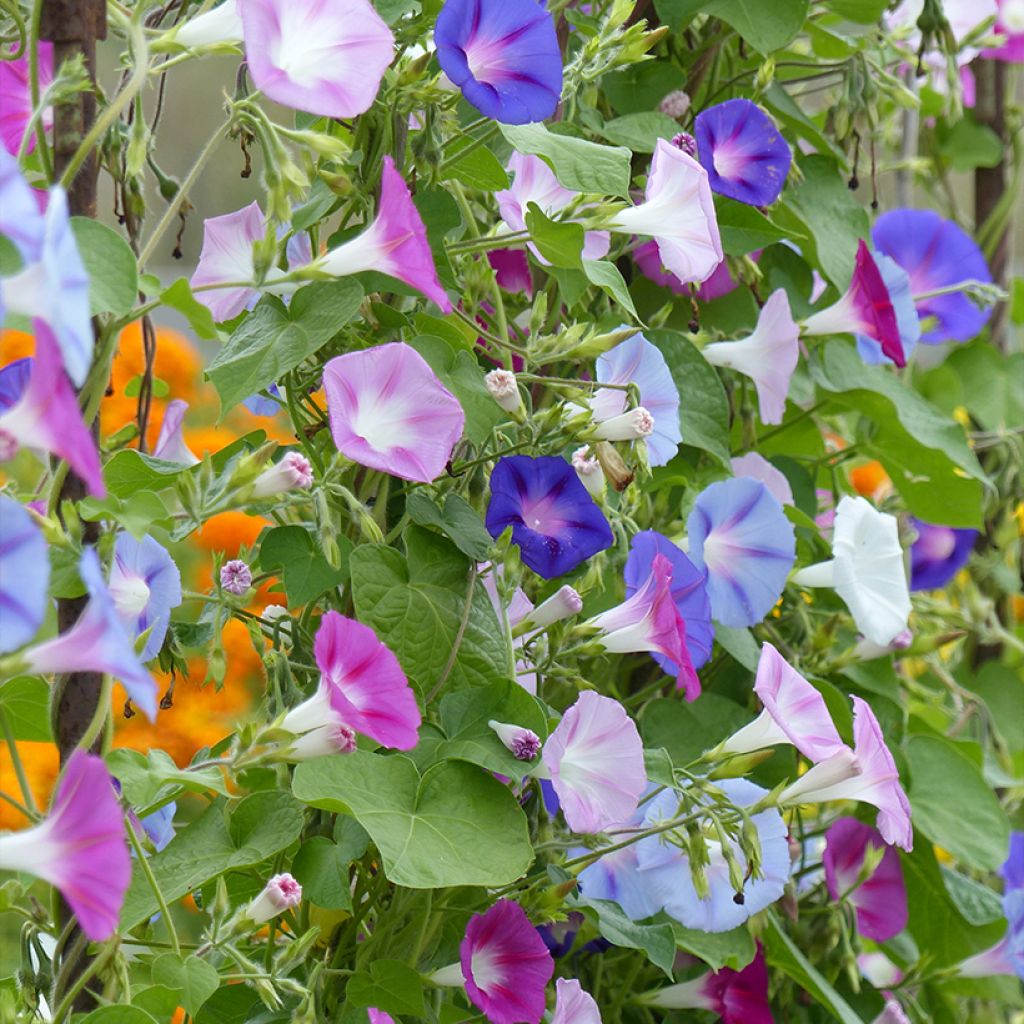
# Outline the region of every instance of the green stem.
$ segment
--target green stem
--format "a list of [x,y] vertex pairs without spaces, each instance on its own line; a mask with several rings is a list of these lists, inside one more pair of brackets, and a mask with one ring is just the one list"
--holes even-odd
[[26,806],[31,811],[30,818],[39,816],[39,812],[34,800],[10,724],[4,710],[0,706],[0,725],[9,749],[12,762]]
[[[33,112],[39,109],[41,95],[39,77],[39,35],[43,0],[34,0],[29,25],[29,38],[28,43],[29,59],[30,93]],[[41,116],[35,120],[35,130],[37,142],[37,151],[41,158],[47,181],[53,181],[53,164]]]
[[74,1000],[90,980],[104,968],[113,956],[117,946],[116,942],[110,941],[97,956],[90,961],[84,971],[76,979],[66,993],[58,1006],[53,1018],[55,1024],[60,1024],[69,1017],[73,1008]]
[[175,954],[180,958],[181,954],[181,949],[175,926],[170,914],[168,906],[142,847],[133,825],[129,821],[125,830],[136,855],[136,862],[141,868],[156,899],[168,931],[171,944]]

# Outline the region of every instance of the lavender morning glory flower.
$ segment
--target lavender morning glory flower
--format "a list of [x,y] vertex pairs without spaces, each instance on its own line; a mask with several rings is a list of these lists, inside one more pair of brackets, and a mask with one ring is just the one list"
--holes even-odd
[[[894,260],[877,251],[873,257],[888,291],[895,313],[901,344],[905,358],[909,359],[921,337],[921,324],[914,302],[909,275]],[[880,343],[868,335],[858,334],[856,338],[859,352],[864,361],[870,364],[877,364],[891,361],[883,351]]]
[[439,64],[449,79],[461,89],[465,98],[485,116],[506,124],[521,124],[544,120],[554,114],[562,91],[562,60],[552,15],[537,0],[446,0],[437,18],[434,34]]
[[157,442],[153,450],[153,457],[173,462],[192,467],[200,462],[185,441],[183,433],[184,417],[189,407],[187,402],[176,398],[168,403],[165,409]]
[[155,852],[161,852],[175,836],[174,820],[177,810],[176,801],[172,801],[143,818],[139,822],[148,839],[152,842]]
[[[37,195],[26,182],[14,157],[5,150],[0,153],[0,232],[10,240],[17,250],[23,264],[31,263],[39,258],[44,230],[43,217],[37,199]],[[3,288],[0,286],[0,312],[3,307]]]
[[[933,211],[902,208],[883,213],[872,228],[872,238],[878,250],[891,258],[908,273],[913,295],[919,295],[970,280],[991,282],[992,276],[980,248],[959,226]],[[917,312],[926,329],[919,339],[925,344],[935,344],[945,341],[966,341],[975,337],[989,318],[989,311],[978,308],[965,294],[954,292],[949,294],[917,299]]]
[[707,170],[712,190],[722,195],[752,206],[767,206],[776,201],[781,193],[792,162],[790,148],[766,113],[748,99],[731,99],[701,112],[696,116],[694,128],[700,162]]
[[264,417],[270,417],[276,415],[282,408],[281,403],[275,399],[281,398],[281,394],[276,384],[271,383],[265,390],[273,397],[265,397],[259,393],[254,394],[243,400],[242,404],[253,415]]
[[911,571],[910,590],[938,589],[948,584],[967,563],[979,534],[977,530],[954,528],[929,524],[917,519],[911,519],[911,523],[917,532],[917,538],[911,546]]
[[154,658],[160,651],[169,626],[171,609],[179,606],[182,600],[181,579],[177,565],[164,547],[147,534],[138,540],[126,533],[120,533],[117,538],[109,582],[109,590],[120,617],[130,636],[136,638],[149,629],[149,635],[139,657],[144,662]]
[[491,495],[486,514],[486,528],[495,539],[508,527],[512,526],[512,541],[520,547],[522,562],[542,576],[549,579],[570,572],[591,556],[610,547],[615,542],[610,526],[569,463],[557,456],[535,457],[516,455],[499,458],[490,480]]
[[712,615],[716,621],[731,627],[751,626],[761,621],[780,597],[795,560],[795,533],[779,504],[762,482],[749,478],[735,478],[711,484],[699,495],[687,521],[690,558],[698,569],[707,571]]
[[785,475],[759,453],[751,451],[742,456],[730,459],[733,476],[753,478],[763,483],[782,506],[795,504],[791,487]]
[[[599,356],[596,366],[596,375],[599,383],[619,385],[635,384],[639,391],[639,402],[654,418],[654,431],[645,438],[650,466],[666,465],[676,453],[682,439],[679,416],[679,393],[664,357],[658,348],[639,333]],[[596,421],[603,422],[619,415],[625,410],[627,395],[623,389],[599,388],[594,395],[590,405]]]
[[37,632],[45,615],[50,568],[47,545],[42,533],[28,512],[14,499],[0,495],[0,638],[0,653],[6,653],[24,646]]
[[[637,844],[631,844],[601,857],[582,870],[578,877],[580,891],[584,902],[595,900],[610,900],[615,902],[629,919],[637,921],[653,916],[662,908],[647,883],[647,877],[638,870]],[[641,813],[629,822],[630,826],[640,826],[645,808],[641,808]],[[584,847],[570,851],[570,858],[589,852]]]

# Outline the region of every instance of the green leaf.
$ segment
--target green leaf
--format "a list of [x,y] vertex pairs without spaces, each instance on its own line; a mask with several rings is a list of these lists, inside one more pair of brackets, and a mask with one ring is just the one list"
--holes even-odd
[[603,90],[616,112],[621,115],[648,112],[656,108],[662,99],[671,91],[685,88],[687,75],[677,66],[667,61],[648,60],[605,75],[601,83]]
[[152,966],[152,978],[154,983],[176,991],[180,994],[180,1002],[188,1014],[194,1016],[202,1005],[220,987],[220,979],[217,971],[211,964],[195,955],[182,958],[174,953],[166,953],[157,957]]
[[685,766],[752,719],[750,713],[738,704],[715,693],[705,692],[698,701],[691,704],[685,703],[676,698],[659,698],[646,705],[639,720],[639,726],[646,747],[665,747],[676,766]]
[[188,279],[180,278],[160,293],[161,304],[182,314],[198,337],[207,340],[218,340],[220,336],[215,325],[212,314],[209,309],[198,301],[193,294]]
[[463,138],[455,141],[447,152],[443,166],[444,172],[441,176],[442,180],[453,178],[472,188],[493,191],[509,188],[508,174],[495,155],[485,146],[477,146],[460,158],[459,153],[473,145],[473,140]]
[[155,1018],[141,1008],[128,1005],[111,1005],[94,1010],[84,1017],[80,1018],[78,1024],[156,1024]]
[[741,970],[754,960],[756,953],[756,943],[745,925],[725,932],[713,933],[687,928],[674,923],[673,928],[676,943],[678,947],[698,957],[716,971],[725,967],[737,971]]
[[171,757],[164,750],[154,749],[147,754],[125,748],[116,748],[104,756],[109,772],[120,782],[123,794],[134,807],[142,809],[159,802],[165,802],[182,791],[197,793],[217,792],[225,796],[230,795],[221,770],[214,766],[191,771],[179,769]]
[[364,294],[358,283],[348,278],[335,281],[313,283],[297,290],[287,308],[277,297],[265,296],[249,316],[243,320],[207,368],[206,375],[218,391],[223,415],[244,399],[279,379],[321,348],[358,312]]
[[[229,871],[251,868],[273,856],[296,840],[301,832],[304,818],[302,808],[287,792],[265,791],[251,794],[237,803],[228,814],[228,803],[221,797],[204,810],[202,814],[174,837],[165,849],[147,859],[166,900],[172,903],[209,881]],[[160,907],[144,875],[134,870],[121,915],[121,929],[128,930],[149,919]]]
[[1005,916],[1001,900],[994,890],[967,876],[944,866],[940,866],[940,872],[947,892],[954,905],[969,923],[976,926],[982,926],[1003,921]]
[[421,776],[412,760],[400,755],[384,756],[358,750],[349,755],[318,758],[298,765],[293,777],[293,794],[306,804],[333,812],[350,812],[369,833],[381,854],[386,876],[396,884],[414,888],[435,888],[459,885],[502,886],[520,877],[532,861],[526,818],[511,791],[484,770],[464,762],[447,762],[432,766]]
[[320,552],[309,532],[301,526],[284,526],[270,529],[260,547],[260,567],[266,571],[282,570],[284,585],[289,604],[294,607],[305,605],[327,591],[332,590],[346,582],[348,578],[348,558],[352,545],[341,535],[337,539],[341,553],[341,568],[334,568]]
[[117,497],[125,498],[139,491],[156,492],[173,486],[178,475],[188,468],[182,464],[156,458],[131,449],[126,449],[116,453],[104,467],[104,481],[109,493]]
[[89,276],[89,300],[92,314],[111,313],[118,317],[125,316],[134,308],[138,293],[138,270],[136,257],[127,242],[115,231],[97,220],[77,216],[71,218],[71,225],[82,261]]
[[600,130],[600,134],[610,142],[628,148],[635,153],[653,153],[658,139],[671,140],[680,130],[679,124],[669,116],[656,111],[646,111],[623,116],[606,122]]
[[579,192],[603,194],[628,198],[631,156],[630,150],[620,147],[609,147],[564,135],[553,134],[543,124],[535,123],[516,126],[500,124],[500,130],[508,142],[520,153],[541,156],[550,165],[557,179],[564,187]]
[[163,985],[153,985],[133,991],[131,1005],[139,1008],[150,1014],[158,1020],[169,1021],[173,1016],[179,1004],[178,993]]
[[680,423],[683,444],[703,449],[716,457],[723,466],[730,467],[729,431],[729,410],[727,397],[717,373],[688,339],[680,332],[665,330],[653,330],[646,333],[647,339],[662,352],[682,398],[680,405]]
[[139,539],[156,527],[170,530],[174,522],[162,500],[155,493],[148,491],[138,491],[122,499],[112,493],[102,500],[88,497],[79,502],[79,511],[83,519],[89,521],[110,520],[118,524],[135,538]]
[[349,863],[336,843],[323,836],[314,836],[304,842],[294,857],[290,871],[302,886],[304,898],[325,909],[352,910],[352,904],[348,872]]
[[[962,682],[966,687],[979,695],[988,707],[992,717],[992,723],[1012,752],[1024,751],[1024,718],[1019,711],[1024,705],[1024,680],[1018,670],[991,660],[983,665],[977,673],[967,672]],[[0,702],[4,692],[0,689]]]
[[911,777],[909,795],[914,825],[933,842],[972,867],[982,870],[994,870],[1003,864],[1007,855],[1010,831],[1009,821],[999,802],[975,765],[954,743],[940,736],[915,734],[906,744],[906,755]]
[[752,671],[756,671],[760,656],[760,647],[748,628],[726,627],[716,621],[714,625],[715,633],[714,638],[724,650],[728,652],[739,664]]
[[580,903],[580,907],[588,907],[596,911],[599,930],[602,936],[614,945],[643,951],[650,961],[664,972],[670,980],[673,976],[673,968],[676,951],[676,944],[672,924],[666,921],[655,924],[639,924],[628,918],[617,903],[608,900],[595,899]]
[[259,1016],[257,1009],[263,1010],[262,1004],[256,992],[247,985],[224,985],[208,1000],[194,1020],[194,1024],[239,1024],[243,1022],[255,1021]]
[[0,685],[0,707],[15,739],[33,742],[53,742],[49,715],[50,687],[40,677],[14,677]]
[[406,502],[406,510],[413,522],[423,526],[435,526],[448,536],[461,552],[474,561],[485,561],[488,557],[493,541],[477,511],[459,495],[452,493],[446,495],[443,509],[421,491],[410,494]]
[[888,6],[888,0],[830,0],[829,11],[849,21],[861,24],[875,24]]
[[943,364],[954,374],[963,391],[963,402],[985,430],[1000,432],[1011,430],[1024,421],[1024,353],[1004,354],[987,341],[980,341],[966,346],[957,346]]
[[792,237],[792,232],[786,232],[775,225],[763,214],[753,207],[721,196],[715,196],[715,204],[723,248],[727,256],[743,256],[755,250],[762,249],[783,239]]
[[780,82],[775,81],[765,91],[762,97],[763,105],[795,135],[808,140],[822,153],[831,153],[836,160],[843,162],[845,157],[830,136],[826,135],[818,125],[806,115]]
[[392,1014],[406,1014],[421,1018],[424,1014],[423,981],[419,974],[412,968],[402,962],[391,960],[374,960],[367,971],[360,971],[351,977],[345,991],[347,1004],[361,1008],[370,1007]]
[[632,319],[642,324],[636,310],[631,296],[620,272],[613,262],[602,260],[582,259],[583,270],[588,280],[602,289],[629,314]]
[[767,3],[756,0],[677,0],[671,6],[676,19],[688,18],[699,12],[719,18],[736,30],[749,44],[764,55],[784,47],[797,36],[808,14],[809,0],[773,0]]
[[948,132],[941,132],[939,136],[939,151],[954,171],[968,171],[980,167],[994,167],[998,165],[1004,154],[1004,144],[998,135],[990,128],[977,122],[967,110],[963,117],[955,123]]
[[553,266],[574,269],[581,268],[581,254],[584,243],[584,229],[577,223],[569,221],[562,222],[553,220],[547,217],[535,202],[530,202],[525,216],[525,222],[533,242],[541,253]]
[[[429,693],[440,680],[455,652],[447,682],[452,689],[487,684],[509,678],[511,659],[508,644],[481,582],[475,582],[467,618],[466,612],[470,564],[448,540],[414,525],[405,534],[408,559],[395,549],[381,545],[361,545],[354,549],[350,558],[353,597],[358,618],[374,629],[382,641],[394,651],[407,674],[424,693]],[[467,624],[455,649],[464,617]]]

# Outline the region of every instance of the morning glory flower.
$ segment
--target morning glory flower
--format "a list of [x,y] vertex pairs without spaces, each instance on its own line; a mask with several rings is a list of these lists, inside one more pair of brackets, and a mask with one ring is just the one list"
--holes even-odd
[[136,655],[133,641],[127,632],[113,597],[104,582],[99,560],[94,549],[86,547],[79,562],[79,573],[89,595],[89,601],[74,626],[69,630],[24,652],[25,671],[32,674],[56,674],[80,671],[89,671],[109,674],[122,683],[130,698],[153,722],[157,713],[157,686]]
[[614,539],[610,526],[569,463],[557,456],[535,457],[517,455],[501,457],[495,466],[490,479],[490,495],[485,522],[488,532],[497,539],[507,527],[512,526],[512,542],[519,546],[523,563],[543,577],[550,579],[570,572],[591,556],[612,546]]
[[[8,238],[17,250],[23,264],[34,262],[39,258],[44,230],[43,217],[37,199],[38,193],[31,189],[22,175],[17,160],[5,151],[0,151],[0,233]],[[3,287],[0,281],[0,313],[3,309]]]
[[[855,909],[858,933],[877,942],[885,942],[906,928],[908,917],[907,895],[899,855],[893,847],[885,847],[881,835],[874,828],[853,818],[847,817],[838,820],[830,826],[826,834],[826,847],[823,858],[827,889],[832,900],[846,899]],[[869,848],[885,851],[879,864],[869,877],[861,880],[865,859]]]
[[488,392],[501,409],[509,413],[522,417],[523,404],[515,373],[509,370],[495,369],[488,372],[483,379]]
[[33,357],[24,357],[13,361],[0,369],[0,414],[12,407],[20,398],[24,392],[29,382],[33,363]]
[[911,574],[910,587],[912,591],[942,588],[947,585],[968,562],[979,534],[977,530],[955,528],[933,525],[912,517],[911,524],[918,534],[910,549],[911,561]]
[[782,423],[790,381],[799,359],[799,328],[793,320],[787,295],[783,289],[778,289],[768,298],[760,312],[754,333],[742,341],[715,343],[705,346],[701,353],[713,365],[731,368],[753,379],[758,395],[760,416],[763,423],[773,425]]
[[194,19],[175,32],[174,41],[188,48],[244,40],[246,61],[256,87],[274,101],[290,108],[333,118],[351,118],[368,110],[376,97],[384,74],[394,57],[394,37],[368,0],[249,0],[227,0],[223,4]]
[[[896,262],[880,252],[876,252],[873,257],[888,291],[896,317],[902,350],[906,359],[910,358],[921,336],[921,324],[914,302],[909,275]],[[873,338],[859,333],[856,337],[859,352],[864,361],[870,364],[877,364],[891,361],[883,352],[880,344]]]
[[782,506],[795,504],[791,487],[785,475],[759,453],[752,451],[740,457],[731,458],[731,468],[735,477],[748,477],[759,481],[764,484],[772,495]]
[[[24,55],[15,60],[0,59],[0,142],[10,154],[17,155],[33,112],[28,57]],[[53,80],[53,43],[45,41],[38,41],[38,69],[40,94],[44,93]],[[52,107],[47,107],[42,114],[43,130],[48,131],[52,128],[53,114]],[[34,129],[26,140],[25,152],[30,153],[35,149],[36,140]]]
[[[631,253],[632,259],[643,275],[656,284],[669,289],[676,295],[690,295],[690,287],[682,282],[672,273],[664,269],[657,243],[652,240],[638,245]],[[729,270],[728,261],[724,260],[715,267],[710,276],[696,289],[695,297],[698,301],[709,302],[732,292],[737,288],[738,283]],[[749,258],[756,261],[760,255],[760,249],[749,254]]]
[[880,645],[889,645],[896,636],[906,630],[911,609],[903,552],[899,539],[897,521],[894,516],[880,512],[863,497],[843,496],[836,511],[833,530],[833,559],[799,570],[793,577],[793,582],[803,587],[833,587],[848,607],[860,632],[869,640]]
[[243,400],[242,404],[250,413],[256,416],[267,417],[275,416],[282,408],[281,403],[275,399],[281,398],[281,393],[276,384],[271,383],[265,390],[273,397],[265,397],[259,393],[254,394]]
[[[647,836],[637,843],[640,871],[660,907],[674,919],[686,927],[712,932],[729,931],[782,897],[791,869],[791,863],[786,824],[778,810],[770,808],[750,816],[760,842],[762,878],[745,877],[742,887],[742,899],[737,901],[737,890],[730,876],[730,869],[720,841],[706,837],[709,862],[703,869],[708,891],[702,898],[695,888],[684,835],[681,843],[668,841],[664,834]],[[679,799],[674,790],[664,790],[649,802],[644,818],[644,827],[656,826],[679,817]],[[767,795],[767,791],[745,779],[727,779],[716,784],[736,806],[749,807]],[[741,872],[746,874],[747,860],[738,842],[728,839],[733,857]]]
[[748,99],[731,99],[702,111],[695,119],[694,129],[700,162],[707,171],[712,191],[749,205],[761,207],[774,203],[782,192],[792,161],[790,148],[766,113]]
[[28,829],[0,836],[0,870],[27,872],[56,886],[67,901],[81,929],[91,941],[104,941],[114,934],[132,873],[130,857],[126,843],[124,818],[113,785],[112,779],[101,758],[77,749],[71,756],[57,784],[48,814],[42,822]]
[[[644,438],[647,448],[649,465],[654,466],[665,465],[673,458],[682,439],[679,416],[679,393],[664,357],[659,349],[639,333],[599,356],[596,366],[596,376],[599,383],[619,385],[635,384],[639,392],[639,404],[653,416],[653,431]],[[618,388],[598,388],[591,399],[591,409],[597,422],[602,423],[622,414],[626,406],[627,392]]]
[[545,120],[555,113],[562,90],[562,58],[551,13],[535,0],[445,0],[436,22],[434,32],[438,62],[449,79],[460,88],[466,100],[485,116],[506,124],[522,124]]
[[1005,890],[1024,889],[1024,831],[1015,830],[1011,832],[1007,859],[998,871],[1004,882]]
[[10,497],[0,495],[0,522],[3,528],[0,538],[0,653],[7,653],[22,647],[34,637],[43,621],[47,606],[50,565],[47,544],[40,529],[22,505]]
[[905,1012],[897,999],[893,998],[887,998],[882,1011],[872,1022],[872,1024],[913,1024]]
[[779,797],[779,806],[825,802],[835,800],[857,800],[871,804],[878,809],[877,827],[886,843],[897,845],[910,852],[913,845],[910,804],[900,784],[899,774],[877,719],[869,705],[859,697],[853,696],[855,749],[846,748],[819,762],[783,791]]
[[67,462],[69,466],[85,483],[93,497],[102,498],[106,494],[99,457],[94,438],[83,422],[76,395],[65,373],[57,342],[49,326],[43,320],[33,321],[36,347],[27,382],[14,404],[0,412],[0,461],[10,460],[23,447],[50,453]]
[[696,160],[663,139],[658,139],[647,180],[644,203],[616,212],[610,230],[651,236],[657,244],[662,263],[682,284],[705,281],[724,259],[717,219],[707,172]]
[[384,156],[380,197],[376,217],[361,234],[331,250],[312,264],[320,272],[339,277],[369,271],[376,271],[395,278],[421,292],[445,313],[451,312],[452,306],[438,279],[424,223],[412,200],[408,187],[397,171],[391,156]]
[[[579,873],[578,880],[581,896],[584,903],[594,900],[609,900],[615,902],[630,920],[639,921],[652,916],[660,910],[660,904],[654,896],[646,882],[646,877],[638,868],[637,844],[633,843],[602,856],[587,866]],[[639,827],[642,821],[642,807],[639,814],[628,824]],[[570,856],[574,857],[589,852],[583,849],[570,851]]]
[[[521,232],[527,230],[525,218],[530,202],[535,203],[544,215],[552,219],[558,219],[558,215],[577,198],[578,194],[560,184],[547,162],[538,156],[521,154],[513,150],[506,167],[514,175],[510,187],[494,193],[501,217],[510,232]],[[607,254],[609,247],[609,233],[605,231],[586,231],[581,257],[593,260],[601,259]],[[550,264],[531,241],[527,246],[538,261],[544,265]]]
[[153,845],[155,852],[161,852],[175,836],[174,820],[177,810],[176,801],[172,801],[138,821],[146,836]]
[[139,658],[144,662],[154,658],[160,651],[169,626],[171,609],[180,605],[182,600],[181,579],[177,565],[164,547],[147,534],[138,540],[123,531],[117,537],[109,582],[110,593],[123,624],[131,637],[137,638],[149,628],[150,632]]
[[592,453],[588,446],[582,446],[573,453],[571,460],[573,468],[589,494],[596,499],[603,496],[606,490],[607,482],[604,472],[599,461]]
[[316,694],[289,711],[281,723],[283,729],[298,735],[325,725],[345,725],[384,746],[402,750],[411,750],[417,745],[421,717],[416,698],[394,653],[379,639],[371,628],[331,610],[321,618],[314,645],[315,661],[322,675]]
[[255,925],[264,924],[287,910],[293,909],[301,903],[302,895],[302,887],[291,874],[283,873],[270,877],[260,894],[249,903],[244,913],[245,919]]
[[619,701],[585,690],[567,711],[544,745],[542,757],[569,828],[576,833],[594,833],[625,822],[634,814],[647,783],[642,744],[635,725]]
[[239,559],[232,559],[223,564],[220,571],[219,577],[222,588],[233,595],[240,596],[246,593],[252,585],[252,572],[247,563]]
[[583,602],[578,592],[569,585],[564,585],[535,608],[530,609],[522,619],[521,631],[543,629],[554,623],[578,614],[582,610]]
[[1000,941],[993,946],[971,957],[957,965],[956,972],[959,977],[978,978],[1004,975],[1017,977],[1024,981],[1024,890],[1016,889],[1005,892],[1003,900],[1003,909],[1008,925],[1007,932]]
[[690,558],[698,570],[707,571],[707,584],[713,619],[731,627],[752,626],[761,621],[779,599],[795,559],[795,533],[780,505],[763,484],[750,478],[736,478],[711,484],[698,496],[687,522]]
[[986,58],[1016,64],[1024,64],[1024,0],[997,0],[998,15],[993,30],[1003,41],[1000,46],[982,51],[982,55]]
[[578,981],[574,979],[558,978],[556,982],[556,1003],[550,1024],[601,1024],[601,1018],[598,1006],[592,996],[583,989]]
[[189,466],[197,465],[200,461],[186,444],[183,434],[184,418],[189,407],[187,402],[175,398],[165,408],[157,441],[152,454],[156,458]]
[[463,431],[465,416],[459,401],[444,387],[424,358],[406,343],[395,342],[337,356],[326,363],[323,379],[332,436],[338,450],[354,462],[408,480],[429,483],[442,474]]

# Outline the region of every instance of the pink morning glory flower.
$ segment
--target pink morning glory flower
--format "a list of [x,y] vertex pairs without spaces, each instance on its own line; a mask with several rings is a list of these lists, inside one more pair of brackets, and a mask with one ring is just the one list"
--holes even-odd
[[57,342],[49,326],[43,320],[34,320],[33,325],[36,347],[27,383],[14,404],[0,412],[0,461],[10,460],[22,447],[50,453],[67,462],[69,466],[85,483],[93,496],[101,498],[106,495],[99,457],[94,438],[83,422],[76,394],[66,376]]
[[153,450],[153,457],[187,466],[197,465],[200,461],[186,444],[183,434],[184,418],[189,407],[187,402],[176,398],[168,403],[165,409],[157,442]]
[[463,431],[465,417],[459,401],[444,387],[424,358],[406,343],[395,342],[338,356],[328,361],[323,372],[332,437],[339,451],[355,462],[406,480],[429,483],[442,474]]
[[878,265],[864,241],[859,239],[856,256],[854,273],[849,287],[842,297],[831,306],[808,317],[803,324],[803,332],[809,335],[825,335],[847,333],[866,335],[880,344],[882,352],[900,368],[907,364],[901,341],[898,320],[891,296]]
[[465,988],[470,1000],[492,1024],[539,1024],[545,1009],[545,990],[554,970],[554,962],[541,937],[518,904],[508,900],[499,900],[484,913],[471,917],[460,947],[460,959]]
[[336,247],[312,264],[320,271],[338,277],[369,271],[376,271],[395,278],[421,292],[445,313],[451,312],[452,306],[438,279],[424,223],[412,200],[408,187],[396,169],[390,156],[384,156],[378,215],[367,229],[355,238]]
[[[664,269],[657,243],[652,240],[638,245],[631,253],[633,260],[643,275],[656,284],[669,289],[676,295],[690,295],[690,287],[683,283],[673,274]],[[735,290],[738,284],[729,269],[728,263],[724,258],[715,268],[710,275],[696,290],[697,301],[709,302],[728,294]],[[760,249],[749,254],[750,259],[756,261],[760,255]]]
[[351,118],[368,110],[376,97],[384,74],[394,57],[394,37],[368,0],[227,0],[222,5],[187,23],[173,37],[178,44],[191,47],[244,40],[248,68],[258,89],[282,106],[334,118]]
[[395,1024],[393,1017],[387,1013],[376,1008],[371,1007],[367,1009],[369,1024]]
[[369,627],[331,610],[323,615],[315,638],[314,655],[322,676],[316,694],[287,713],[281,727],[294,734],[302,734],[324,725],[343,724],[387,747],[410,751],[417,745],[421,716],[415,696],[395,655]]
[[48,815],[42,822],[28,829],[0,837],[0,869],[30,873],[57,887],[67,901],[86,936],[93,941],[104,941],[114,934],[131,876],[131,861],[125,838],[125,823],[110,775],[100,757],[78,750],[71,755],[57,785]]
[[682,283],[704,282],[724,259],[717,219],[707,172],[696,160],[663,139],[658,139],[652,160],[643,203],[618,212],[610,226],[611,230],[652,237],[656,242],[663,265]]
[[[893,847],[885,847],[881,835],[872,827],[848,816],[832,824],[825,835],[826,847],[823,856],[826,883],[830,897],[834,900],[845,899],[855,908],[858,932],[865,937],[877,942],[885,942],[906,928],[908,917],[907,895],[899,855]],[[885,851],[876,869],[865,880],[861,879],[868,847]]]
[[543,762],[549,773],[569,828],[576,833],[598,832],[626,821],[634,814],[647,783],[642,744],[635,725],[619,701],[586,690],[565,713],[543,747]]
[[1004,40],[998,47],[984,50],[982,54],[985,58],[999,60],[1009,63],[1020,64],[1024,63],[1024,0],[997,0],[998,14],[993,31]]
[[[0,60],[0,140],[7,151],[13,155],[17,155],[33,112],[29,72],[28,56],[24,55],[15,60]],[[53,80],[53,44],[46,41],[39,41],[38,46],[40,95],[44,93]],[[47,107],[42,114],[43,129],[49,131],[52,127],[53,116],[52,107]],[[25,152],[32,153],[36,143],[34,129],[26,140]]]
[[[527,230],[525,218],[530,203],[535,203],[546,217],[559,220],[558,215],[578,198],[578,194],[560,184],[550,166],[541,157],[513,152],[506,167],[514,176],[509,188],[495,192],[501,218],[511,233]],[[586,231],[581,257],[593,260],[601,259],[607,254],[609,247],[609,233],[605,231]],[[527,245],[538,261],[545,266],[550,264],[532,242]]]
[[898,771],[877,719],[869,705],[859,697],[853,696],[855,749],[846,748],[819,762],[781,793],[779,799],[780,805],[815,803],[837,800],[857,800],[871,804],[878,809],[877,826],[885,842],[910,851],[913,845],[910,804],[900,783]]
[[747,477],[761,481],[781,506],[795,504],[791,487],[785,475],[760,454],[752,451],[742,456],[731,459],[731,468],[735,477]]
[[799,328],[793,320],[787,295],[783,289],[778,289],[768,298],[759,314],[757,326],[753,334],[741,341],[713,343],[704,347],[702,354],[713,365],[731,368],[753,380],[758,394],[760,418],[764,424],[780,424],[783,418],[790,381],[799,359]]
[[821,693],[787,662],[772,644],[765,642],[762,647],[755,679],[754,690],[764,706],[759,717],[723,742],[717,752],[724,754],[744,754],[782,743],[793,744],[809,761],[818,762],[846,749],[836,729]]
[[34,637],[43,621],[47,609],[50,566],[47,544],[41,531],[27,510],[14,499],[0,494],[0,522],[3,528],[0,538],[0,653],[7,653],[22,647]]
[[283,873],[272,876],[268,881],[260,894],[251,901],[245,911],[245,919],[257,925],[263,924],[280,914],[299,905],[302,898],[302,887],[291,874]]
[[559,978],[556,982],[556,1003],[550,1024],[601,1024],[600,1010],[593,997],[583,989],[578,981],[574,979]]

